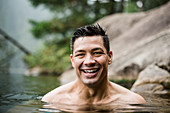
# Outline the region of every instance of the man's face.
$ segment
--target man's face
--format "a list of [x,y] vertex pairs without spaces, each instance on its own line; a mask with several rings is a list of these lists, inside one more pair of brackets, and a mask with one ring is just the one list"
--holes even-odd
[[112,52],[110,51],[108,55],[107,52],[107,51],[103,44],[103,40],[101,36],[89,36],[85,37],[79,37],[79,38],[75,40],[74,45],[73,55],[71,55],[71,60],[72,64],[76,71],[76,73],[79,79],[80,80],[85,84],[89,86],[95,86],[95,85],[100,83],[103,81],[107,80],[107,76],[108,64],[111,64],[112,60]]

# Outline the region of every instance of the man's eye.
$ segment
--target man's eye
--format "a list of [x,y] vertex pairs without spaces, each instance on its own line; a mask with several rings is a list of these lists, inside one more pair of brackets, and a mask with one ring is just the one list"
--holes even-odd
[[96,55],[100,55],[104,53],[102,52],[95,52],[92,54]]
[[74,56],[79,57],[84,56],[84,54],[77,54]]

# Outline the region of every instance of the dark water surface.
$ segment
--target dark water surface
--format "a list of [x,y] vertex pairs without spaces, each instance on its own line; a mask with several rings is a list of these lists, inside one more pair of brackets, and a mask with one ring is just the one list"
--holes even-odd
[[[98,112],[105,113],[118,113],[122,112],[127,113],[137,112],[148,113],[170,113],[170,95],[162,95],[144,94],[140,94],[147,100],[147,104],[139,104],[123,105],[118,103],[114,103],[107,105],[101,105],[79,106],[57,105],[51,105],[53,106],[48,105],[44,105],[40,100],[44,94],[58,86],[59,86],[59,82],[57,77],[53,76],[40,76],[34,77],[30,76],[26,76],[19,74],[0,74],[0,113],[52,113],[50,112],[60,113],[75,112],[75,110],[80,110],[76,112],[79,113],[100,113]],[[65,111],[58,110],[53,108],[60,108],[61,106],[63,107]]]

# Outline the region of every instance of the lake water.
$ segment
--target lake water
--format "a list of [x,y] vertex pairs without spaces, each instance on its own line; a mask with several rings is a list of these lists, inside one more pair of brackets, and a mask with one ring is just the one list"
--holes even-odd
[[[35,77],[31,76],[26,76],[19,74],[2,74],[1,72],[0,77],[0,113],[50,113],[54,112],[61,113],[67,113],[66,111],[70,111],[74,108],[79,109],[78,113],[82,112],[85,113],[101,113],[99,112],[106,113],[118,113],[122,112],[129,113],[135,112],[150,113],[170,113],[170,95],[162,95],[144,94],[140,94],[147,100],[147,104],[141,104],[137,105],[137,104],[122,106],[117,103],[114,103],[110,105],[103,105],[91,106],[93,105],[87,106],[69,106],[63,105],[65,109],[65,111],[58,110],[56,109],[52,109],[40,101],[40,100],[44,94],[58,86],[59,86],[59,82],[57,77],[53,76],[39,76]],[[52,107],[58,106],[60,105],[55,105]],[[43,106],[45,105],[46,107]]]

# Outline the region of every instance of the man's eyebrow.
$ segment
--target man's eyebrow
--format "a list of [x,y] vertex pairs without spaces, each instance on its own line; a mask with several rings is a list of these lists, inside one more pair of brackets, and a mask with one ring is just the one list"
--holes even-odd
[[91,50],[94,50],[92,51],[101,50],[103,52],[105,51],[101,48],[95,48]]
[[83,50],[76,50],[75,53],[82,52],[86,52]]

